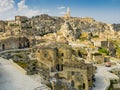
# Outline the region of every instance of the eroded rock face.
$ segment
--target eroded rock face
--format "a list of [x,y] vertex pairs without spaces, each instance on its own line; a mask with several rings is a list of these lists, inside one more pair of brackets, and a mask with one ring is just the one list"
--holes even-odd
[[39,35],[42,36],[46,34],[55,32],[60,29],[61,25],[64,21],[64,20],[59,17],[55,17],[49,16],[45,14],[44,15],[36,16],[32,18],[31,17],[32,26],[36,35],[39,36]]
[[[8,23],[13,23],[13,21],[15,25],[10,26],[6,24],[5,25],[5,29],[4,26],[1,22],[0,25],[0,32],[6,31],[4,32],[7,32],[8,31],[12,33],[17,33],[12,35],[19,35],[20,33],[29,36],[42,36],[58,32],[59,31],[61,31],[63,36],[59,35],[57,36],[60,38],[66,39],[67,38],[68,40],[72,40],[72,41],[80,38],[80,35],[85,32],[91,32],[93,36],[99,36],[100,32],[104,32],[107,31],[107,33],[110,32],[110,26],[105,23],[95,21],[94,19],[90,18],[84,18],[72,17],[66,18],[62,17],[58,17],[50,16],[46,14],[42,14],[42,15],[31,17],[33,18],[29,18],[22,16],[24,17],[19,16],[23,19],[18,19],[14,21],[15,20],[11,21],[8,21]],[[18,24],[20,25],[17,25]]]
[[[98,22],[91,18],[83,18],[71,17],[68,19],[60,17],[56,17],[50,16],[46,14],[41,14],[43,15],[36,16],[29,19],[30,23],[31,21],[32,31],[33,33],[38,36],[42,36],[47,34],[50,33],[56,32],[62,29],[65,29],[70,30],[66,33],[70,34],[74,34],[72,36],[77,39],[79,37],[80,33],[85,32],[92,32],[94,36],[94,34],[99,34],[99,32],[104,32],[106,30],[110,30],[109,26],[106,23]],[[27,21],[26,23],[28,23]],[[65,31],[67,30],[63,30]]]
[[[61,33],[62,36],[68,40],[66,41],[71,41],[72,39],[72,41],[76,39],[78,39],[81,34],[81,30],[80,29],[76,27],[72,27],[70,23],[66,21],[65,22],[61,27],[60,31],[57,32],[60,33]],[[59,34],[57,35],[59,36]]]

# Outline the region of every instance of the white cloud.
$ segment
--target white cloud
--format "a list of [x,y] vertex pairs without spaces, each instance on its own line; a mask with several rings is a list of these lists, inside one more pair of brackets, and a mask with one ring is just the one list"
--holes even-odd
[[0,0],[0,13],[1,13],[14,8],[14,0]]
[[57,9],[61,10],[67,8],[63,6],[60,7],[57,7]]
[[21,0],[18,4],[17,7],[18,5],[18,11],[17,11],[19,15],[22,15],[30,17],[35,15],[39,15],[40,13],[40,11],[39,10],[35,10],[31,9],[25,4],[25,0]]
[[30,8],[28,8],[30,7],[25,4],[25,0],[21,0],[21,1],[17,3],[17,7],[15,7],[15,1],[13,0],[0,0],[0,19],[15,19],[13,18],[17,15],[22,15],[30,17],[32,16],[41,14],[40,11],[35,9],[35,10]]
[[43,9],[39,11],[41,11],[41,13],[49,13],[51,11],[47,9]]
[[58,14],[63,15],[66,13],[65,9],[66,11],[66,7],[62,6],[61,7],[57,7],[58,11]]
[[17,7],[18,5],[18,11],[20,11],[28,9],[28,7],[29,6],[25,5],[25,0],[22,0],[18,3]]
[[62,12],[59,12],[59,14],[63,15],[67,12],[64,11],[60,11]]

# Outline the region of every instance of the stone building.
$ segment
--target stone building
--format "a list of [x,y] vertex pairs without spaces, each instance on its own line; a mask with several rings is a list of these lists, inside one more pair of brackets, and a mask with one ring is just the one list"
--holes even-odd
[[63,66],[63,63],[68,62],[69,62],[72,56],[72,54],[71,47],[67,45],[62,44],[64,45],[63,46],[59,45],[61,46],[57,45],[59,46],[53,45],[43,47],[45,46],[41,46],[39,50],[37,51],[36,55],[38,59],[38,61],[39,61],[44,64],[45,61],[47,63],[45,63],[47,67],[50,67],[48,68],[52,71],[58,70],[58,71],[62,70]]
[[24,37],[20,37],[10,36],[11,37],[6,37],[0,38],[0,51],[8,50],[11,49],[15,49],[29,47],[30,45],[30,43],[28,39]]
[[101,53],[95,52],[96,53],[92,53],[92,59],[95,64],[100,64],[104,63],[104,57]]
[[15,16],[15,21],[17,24],[21,24],[20,23],[28,20],[28,17],[24,16]]
[[4,21],[0,21],[0,32],[5,32],[5,22]]
[[85,18],[80,18],[80,21],[92,23],[96,21],[92,18],[90,17],[83,17]]
[[[43,69],[44,71],[47,70],[48,72],[47,78],[54,77],[56,77],[57,74],[57,78],[55,79],[59,80],[57,79],[63,80],[63,79],[67,80],[68,83],[66,87],[71,87],[75,89],[73,90],[88,90],[88,88],[92,86],[92,81],[94,74],[95,69],[92,64],[88,63],[90,64],[84,62],[84,60],[82,60],[73,55],[72,51],[72,47],[69,45],[62,43],[54,43],[56,44],[52,44],[47,46],[43,46],[37,47],[36,55],[38,62],[39,67]],[[68,89],[63,88],[63,89],[68,90]],[[53,89],[56,90],[60,90],[58,89]],[[58,82],[54,82],[52,83],[56,83]]]

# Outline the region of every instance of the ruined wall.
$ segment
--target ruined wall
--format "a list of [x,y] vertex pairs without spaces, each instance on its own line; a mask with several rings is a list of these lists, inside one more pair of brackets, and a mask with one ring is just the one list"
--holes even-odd
[[2,51],[12,49],[22,48],[29,47],[29,40],[27,38],[23,37],[17,37],[12,36],[8,37],[5,37],[0,39],[0,51]]
[[[74,88],[77,88],[77,90],[88,90],[88,85],[89,87],[88,83],[87,72],[87,70],[83,70],[79,68],[65,67],[64,68],[63,72],[60,73],[61,77],[65,77],[71,85],[72,85],[74,81]],[[78,74],[79,74],[79,75],[78,76]],[[79,88],[81,89],[78,89]]]
[[46,65],[49,69],[55,68],[55,62],[57,59],[56,53],[57,53],[55,49],[53,48],[40,48],[42,49],[38,49],[37,53],[36,51],[36,56],[38,60],[38,62],[39,62]]

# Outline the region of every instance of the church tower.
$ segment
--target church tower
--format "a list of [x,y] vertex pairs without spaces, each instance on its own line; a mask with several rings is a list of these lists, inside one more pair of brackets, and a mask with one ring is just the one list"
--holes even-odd
[[67,11],[67,17],[68,17],[72,16],[70,14],[70,8],[68,6]]
[[66,14],[65,13],[64,18],[70,18],[71,17],[70,12],[70,8],[68,6]]

